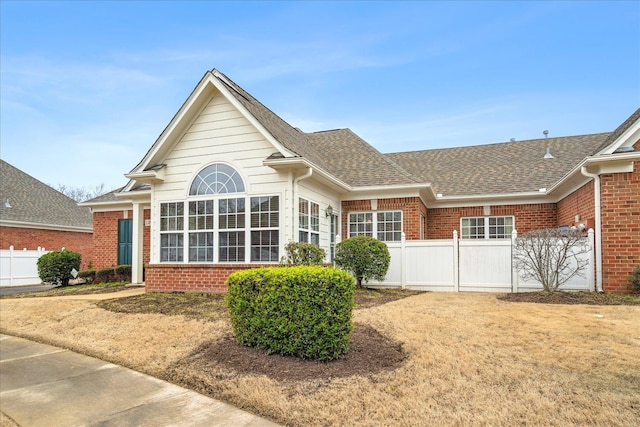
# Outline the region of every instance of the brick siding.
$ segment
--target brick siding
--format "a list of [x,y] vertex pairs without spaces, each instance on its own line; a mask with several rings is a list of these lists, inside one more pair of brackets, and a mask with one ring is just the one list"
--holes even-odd
[[88,262],[92,260],[93,256],[93,240],[92,233],[25,228],[1,226],[0,229],[0,248],[8,250],[11,245],[17,250],[27,249],[28,250],[36,250],[39,246],[49,251],[59,251],[63,247],[67,250],[77,252],[81,254],[81,269],[86,269]]
[[[557,226],[557,215],[555,203],[544,203],[542,204],[508,205],[502,206],[490,206],[490,216],[504,216],[513,215],[515,218],[515,227],[519,234],[525,233],[529,231],[547,228],[552,228]],[[442,208],[427,209],[428,221],[428,226],[426,230],[426,239],[450,239],[454,230],[457,230],[460,236],[460,218],[465,217],[485,216],[484,209],[481,205],[476,207]]]
[[[584,223],[589,228],[595,228],[595,209],[594,186],[593,180],[592,180],[564,198],[557,203],[558,219],[558,226],[564,225],[577,226]],[[576,222],[575,220],[577,215],[580,215],[580,220]]]
[[[95,269],[100,269],[117,265],[118,257],[118,219],[125,219],[125,211],[112,211],[108,212],[95,212],[93,215],[94,231],[93,235],[94,257],[93,265]],[[150,227],[144,225],[143,234],[143,262],[146,266],[150,261]],[[150,209],[144,209],[144,219],[150,219]],[[133,211],[127,211],[127,218],[133,218]]]
[[[603,264],[603,287],[606,292],[621,293],[631,292],[631,288],[628,279],[635,267],[640,265],[640,161],[634,161],[634,172],[601,175],[601,206],[602,228]],[[640,143],[636,143],[636,149],[640,149]]]

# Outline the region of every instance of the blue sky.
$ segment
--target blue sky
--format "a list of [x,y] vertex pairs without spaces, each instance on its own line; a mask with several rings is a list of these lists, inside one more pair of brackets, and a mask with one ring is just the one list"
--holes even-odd
[[308,132],[349,127],[383,153],[541,138],[547,128],[551,137],[612,131],[640,105],[640,2],[434,2],[54,2],[0,1],[0,157],[46,183],[80,187],[104,184],[110,189],[125,184],[124,174],[136,165],[207,70],[218,68],[291,124]]

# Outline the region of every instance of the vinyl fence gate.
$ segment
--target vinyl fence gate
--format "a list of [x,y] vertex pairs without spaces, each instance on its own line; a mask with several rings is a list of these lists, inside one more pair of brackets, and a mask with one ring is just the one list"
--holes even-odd
[[[457,292],[462,291],[491,292],[527,292],[541,290],[542,284],[534,280],[524,280],[521,272],[516,270],[513,253],[517,233],[514,229],[511,239],[458,239],[457,231],[453,231],[453,239],[433,240],[407,241],[403,233],[401,242],[387,242],[391,257],[391,262],[385,280],[381,282],[371,281],[367,285],[374,287],[397,287],[416,290]],[[573,277],[559,289],[563,290],[590,291],[595,290],[594,269],[594,231],[589,229],[588,238],[590,251],[579,256],[588,258],[588,267],[579,275]]]

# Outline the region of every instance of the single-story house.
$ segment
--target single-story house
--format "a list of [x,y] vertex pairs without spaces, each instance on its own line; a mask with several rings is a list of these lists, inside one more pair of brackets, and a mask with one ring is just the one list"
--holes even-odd
[[120,190],[82,204],[93,209],[96,268],[114,264],[117,257],[131,256],[134,282],[143,282],[143,268],[148,291],[224,291],[226,277],[235,270],[278,263],[288,241],[309,241],[325,249],[331,262],[336,234],[343,239],[363,233],[386,241],[409,240],[450,238],[456,229],[462,239],[508,238],[514,228],[520,233],[542,228],[566,226],[595,229],[597,252],[597,287],[610,292],[627,292],[627,277],[640,262],[640,109],[612,132],[410,152],[381,153],[347,128],[307,133],[289,124],[216,69],[206,73],[140,162],[126,176],[130,181]]
[[74,200],[20,170],[3,160],[0,161],[0,249],[6,250],[12,246],[17,250],[35,250],[39,247],[51,251],[61,250],[63,248],[80,253],[82,257],[82,268],[86,268],[93,255],[93,222],[91,210],[86,207],[79,207]]

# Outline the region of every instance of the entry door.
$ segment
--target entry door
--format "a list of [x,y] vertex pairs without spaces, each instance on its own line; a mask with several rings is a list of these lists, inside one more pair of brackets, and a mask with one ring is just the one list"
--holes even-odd
[[132,265],[132,239],[133,235],[132,230],[132,219],[118,219],[118,265]]

